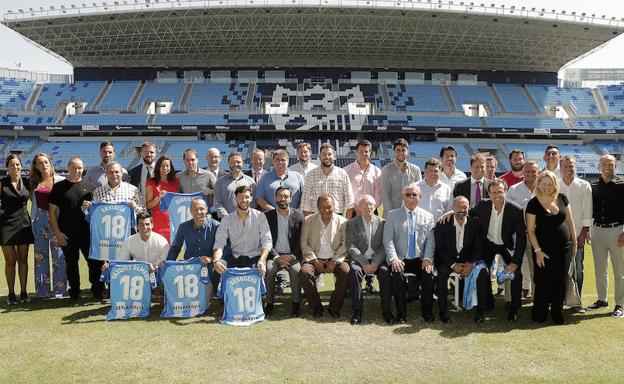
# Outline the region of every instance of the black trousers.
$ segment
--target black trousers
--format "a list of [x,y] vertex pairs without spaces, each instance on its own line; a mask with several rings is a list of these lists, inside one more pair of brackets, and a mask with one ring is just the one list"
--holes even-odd
[[[493,307],[493,301],[490,277],[487,269],[481,269],[477,278],[477,288],[476,286],[478,300],[477,311],[482,313]],[[450,274],[453,272],[449,265],[437,266],[436,289],[438,300],[439,314],[448,316],[448,281]],[[464,280],[460,279],[460,299],[463,293],[463,286]]]
[[[523,278],[521,270],[522,261],[517,266],[515,273],[514,271],[515,276],[513,280],[511,280],[511,302],[510,313],[516,313],[520,310],[521,306],[522,282]],[[508,265],[511,263],[511,257],[504,245],[497,245],[486,239],[486,244],[490,258],[490,259],[485,262],[491,264],[496,254],[502,255],[504,263]]]
[[[349,280],[350,278],[349,289],[352,309],[361,311],[363,308],[363,298],[362,281],[364,277],[363,267],[357,262],[352,262],[351,265]],[[391,294],[390,281],[388,273],[388,268],[386,263],[384,260],[378,267],[375,273],[378,279],[381,293],[381,303],[382,311],[390,311],[391,303]],[[373,276],[370,276],[371,280]]]
[[571,255],[571,246],[558,252],[547,250],[546,251],[550,259],[545,259],[544,267],[538,267],[535,261],[535,253],[532,254],[533,258],[535,275],[534,278],[535,285],[534,300],[532,311],[532,317],[534,321],[539,322],[545,321],[549,311],[553,321],[558,322],[563,320],[562,312],[565,295],[565,291],[567,272],[567,268]]
[[65,256],[67,278],[69,286],[69,292],[70,296],[77,296],[80,292],[80,281],[79,262],[80,252],[82,252],[83,256],[87,262],[89,273],[89,281],[91,284],[91,291],[96,296],[101,295],[104,284],[100,282],[101,270],[104,261],[89,259],[90,243],[90,235],[89,231],[78,231],[66,235],[70,238],[67,241],[67,246],[61,248]]
[[406,317],[406,302],[407,296],[406,273],[411,273],[415,275],[421,290],[421,311],[423,317],[431,316],[433,304],[433,291],[434,279],[433,274],[425,272],[422,268],[422,263],[420,259],[404,259],[405,267],[403,272],[391,272],[391,266],[388,266],[391,276],[392,295],[394,296],[398,315],[400,317]]

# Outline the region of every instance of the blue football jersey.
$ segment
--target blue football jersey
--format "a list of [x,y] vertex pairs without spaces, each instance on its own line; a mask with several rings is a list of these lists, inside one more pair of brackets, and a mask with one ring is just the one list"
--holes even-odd
[[265,315],[263,309],[261,297],[266,291],[263,277],[257,268],[228,268],[226,272],[222,275],[217,295],[224,300],[224,313],[220,323],[225,324],[244,326],[254,324],[264,320]]
[[209,275],[207,266],[201,263],[198,257],[182,261],[171,261],[167,260],[163,262],[163,268],[159,269],[159,280],[163,283],[165,294],[165,300],[164,307],[161,317],[181,317],[185,318],[197,316],[203,314],[206,308],[206,300],[205,285],[210,283]]
[[205,198],[205,196],[202,192],[198,192],[186,194],[173,192],[169,192],[160,200],[159,207],[161,211],[169,211],[170,223],[170,239],[174,239],[178,228],[180,224],[192,219],[190,209],[191,201],[196,198]]
[[107,320],[124,319],[149,316],[151,301],[151,289],[156,287],[156,278],[146,262],[138,261],[121,261],[111,261],[107,270],[103,272],[100,281],[109,283],[110,290],[111,308],[108,313]]
[[91,244],[89,258],[99,260],[116,260],[117,253],[121,248],[122,243],[131,235],[131,231],[136,225],[136,218],[134,210],[128,203],[102,202],[93,202],[87,213],[86,219],[90,222]]

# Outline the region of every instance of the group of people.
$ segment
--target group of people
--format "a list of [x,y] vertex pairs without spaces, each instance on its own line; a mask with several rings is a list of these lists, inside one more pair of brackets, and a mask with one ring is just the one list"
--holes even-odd
[[[265,170],[266,151],[257,148],[251,155],[251,170],[243,173],[244,155],[235,151],[227,156],[229,171],[220,170],[221,154],[215,147],[207,150],[207,169],[199,167],[198,153],[190,148],[183,153],[184,170],[177,172],[170,158],[157,155],[156,145],[145,142],[140,151],[142,162],[128,172],[116,161],[113,142],[101,143],[100,164],[84,172],[83,162],[77,156],[69,160],[67,179],[55,174],[50,155],[39,153],[33,159],[29,184],[21,178],[22,164],[19,157],[11,154],[6,161],[8,176],[1,181],[0,235],[9,289],[8,304],[18,303],[14,288],[17,267],[20,283],[20,302],[27,302],[28,248],[34,241],[36,293],[38,297],[62,296],[69,285],[69,298],[80,298],[79,252],[87,259],[92,293],[95,298],[103,298],[105,289],[99,278],[106,262],[89,258],[90,233],[83,217],[93,202],[128,202],[137,214],[137,231],[125,241],[117,258],[147,261],[155,269],[164,259],[177,260],[184,248],[183,259],[196,257],[209,266],[212,284],[205,286],[208,302],[227,268],[255,267],[265,275],[267,290],[263,308],[268,318],[275,312],[276,276],[283,270],[288,273],[292,295],[291,317],[301,315],[302,289],[313,317],[323,317],[324,310],[337,319],[348,293],[351,300],[351,325],[363,322],[363,281],[370,290],[373,276],[378,278],[382,316],[387,323],[406,322],[408,303],[416,299],[421,301],[421,315],[425,322],[434,321],[433,304],[436,295],[440,322],[450,322],[447,298],[450,276],[460,277],[463,308],[475,308],[475,322],[483,323],[496,295],[504,296],[509,308],[507,320],[517,320],[523,299],[533,299],[532,319],[542,323],[549,315],[555,324],[563,324],[562,308],[572,276],[579,296],[583,283],[583,248],[590,238],[596,267],[597,301],[586,309],[607,308],[608,258],[612,262],[615,279],[614,317],[624,317],[624,209],[617,201],[623,194],[624,183],[615,177],[616,158],[604,154],[599,161],[600,179],[591,185],[577,176],[574,157],[561,155],[557,146],[547,146],[544,156],[547,168],[540,170],[536,161],[526,159],[518,148],[509,154],[510,171],[496,178],[496,158],[477,153],[470,160],[470,177],[456,168],[457,151],[450,145],[441,148],[440,157],[427,159],[423,174],[418,166],[408,161],[409,143],[401,138],[393,144],[394,160],[380,169],[370,161],[373,148],[369,141],[360,139],[355,148],[356,160],[343,169],[335,165],[335,150],[328,142],[319,147],[318,165],[311,162],[311,145],[303,142],[297,146],[297,162],[288,168],[289,156],[283,148],[271,151],[272,169]],[[190,220],[180,224],[172,238],[168,210],[160,210],[160,200],[170,193],[202,193],[190,202]],[[336,283],[327,308],[323,307],[316,284],[320,274],[333,273]],[[30,215],[26,207],[30,198],[33,207]]]

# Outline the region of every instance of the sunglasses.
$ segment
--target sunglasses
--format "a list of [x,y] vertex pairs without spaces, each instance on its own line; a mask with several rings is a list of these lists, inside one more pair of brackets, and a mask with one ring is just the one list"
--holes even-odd
[[420,194],[416,193],[408,193],[404,194],[404,196],[412,198],[415,198],[420,196]]

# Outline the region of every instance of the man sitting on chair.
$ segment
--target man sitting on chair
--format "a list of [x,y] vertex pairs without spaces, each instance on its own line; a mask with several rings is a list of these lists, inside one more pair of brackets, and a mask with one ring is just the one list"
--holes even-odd
[[[451,273],[455,272],[465,279],[470,277],[475,262],[481,259],[483,255],[483,249],[481,229],[477,219],[468,216],[469,202],[465,196],[458,196],[453,201],[453,218],[443,223],[439,222],[434,229],[436,247],[434,261],[437,272],[437,291],[440,320],[444,323],[449,323],[449,317],[447,297],[448,293],[448,280]],[[487,269],[482,269],[479,273],[477,280],[477,292],[478,302],[475,320],[478,324],[484,321],[484,313],[490,300]]]

